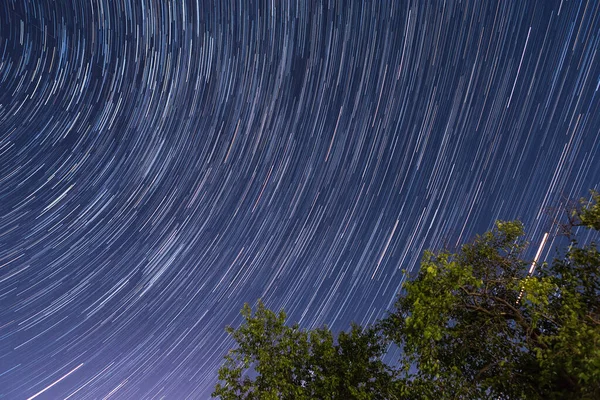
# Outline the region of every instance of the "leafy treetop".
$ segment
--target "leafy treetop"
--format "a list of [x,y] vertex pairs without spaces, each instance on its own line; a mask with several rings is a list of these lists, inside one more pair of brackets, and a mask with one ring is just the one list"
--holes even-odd
[[[274,313],[259,302],[255,312],[246,304],[241,312],[245,322],[237,329],[227,328],[237,345],[226,357],[213,395],[225,399],[478,399],[598,399],[600,395],[600,254],[595,243],[580,247],[575,240],[562,256],[540,267],[534,275],[528,275],[530,262],[521,256],[527,244],[522,240],[524,226],[518,221],[504,222],[498,221],[494,229],[476,238],[456,252],[425,252],[418,275],[404,284],[394,308],[386,317],[370,326],[353,325],[349,331],[336,336],[326,327],[310,330],[301,329],[297,324],[288,327],[285,312]],[[570,214],[571,226],[600,230],[600,194],[592,191],[592,201],[584,201]],[[390,343],[400,346],[402,357],[393,367],[381,361]]]

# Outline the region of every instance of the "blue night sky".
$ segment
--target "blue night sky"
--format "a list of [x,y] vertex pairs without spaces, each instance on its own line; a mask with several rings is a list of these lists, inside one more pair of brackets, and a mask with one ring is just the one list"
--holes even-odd
[[549,232],[541,258],[552,258],[561,206],[600,187],[600,1],[333,1],[1,0],[0,9],[0,399],[204,399],[210,395],[223,354],[233,345],[223,327],[240,322],[239,308],[262,298],[270,308],[282,308],[305,328],[328,324],[335,330],[346,329],[352,321],[368,324],[386,313],[409,272],[416,272],[423,249],[452,248],[491,227],[496,219],[523,219],[533,254]]

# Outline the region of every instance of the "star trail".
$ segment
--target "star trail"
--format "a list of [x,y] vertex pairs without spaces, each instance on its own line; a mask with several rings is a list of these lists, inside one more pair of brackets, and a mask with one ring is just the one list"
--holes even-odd
[[308,328],[326,324],[336,330],[348,328],[350,322],[369,323],[383,315],[427,248],[454,247],[491,227],[495,219],[523,219],[535,258],[551,258],[558,227],[552,222],[566,201],[600,188],[600,1],[314,1],[2,0],[0,12],[0,399],[204,399],[210,396],[223,355],[232,345],[223,327],[240,322],[239,308],[262,298],[271,309],[285,308],[291,319]]

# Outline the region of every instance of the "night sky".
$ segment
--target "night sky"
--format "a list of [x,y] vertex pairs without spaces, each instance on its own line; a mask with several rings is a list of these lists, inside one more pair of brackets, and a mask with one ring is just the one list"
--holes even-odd
[[557,226],[552,223],[567,199],[579,198],[600,185],[600,1],[355,1],[347,2],[271,1],[95,0],[91,1],[1,0],[0,15],[0,399],[201,399],[209,397],[224,353],[233,345],[224,332],[225,325],[240,323],[239,308],[262,298],[271,309],[285,308],[291,319],[308,328],[326,324],[337,331],[355,322],[371,323],[390,308],[408,270],[414,274],[424,248],[452,248],[491,227],[495,219],[523,219],[534,254],[547,231],[550,235],[541,258],[552,257]]

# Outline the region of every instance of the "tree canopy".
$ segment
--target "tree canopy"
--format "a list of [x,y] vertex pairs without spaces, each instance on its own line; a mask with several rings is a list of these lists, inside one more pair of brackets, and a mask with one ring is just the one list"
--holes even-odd
[[[285,311],[276,313],[268,309],[259,301],[255,312],[246,304],[242,311],[244,322],[237,328],[226,328],[237,344],[225,357],[213,396],[225,399],[478,399],[598,399],[600,395],[600,254],[596,244],[580,245],[573,239],[569,247],[552,261],[539,266],[533,274],[529,273],[532,261],[523,259],[525,247],[523,225],[518,221],[498,222],[494,228],[461,247],[459,251],[425,251],[418,275],[404,284],[393,309],[384,318],[369,326],[354,325],[347,331],[336,335],[326,327],[311,330],[303,329],[297,324],[287,325]],[[592,191],[592,201],[583,201],[569,213],[570,229],[580,227],[600,231],[600,194]],[[390,344],[398,345],[402,355],[393,366],[382,361]]]

